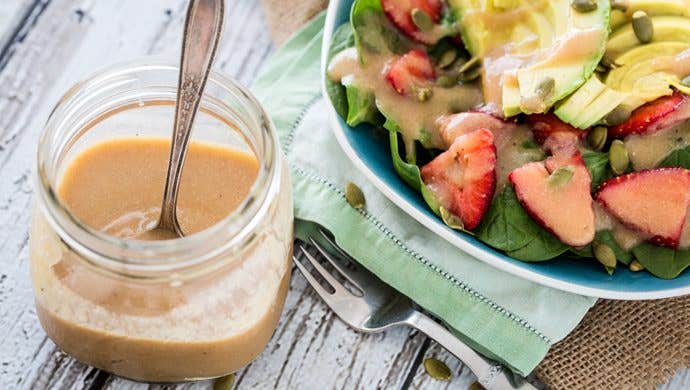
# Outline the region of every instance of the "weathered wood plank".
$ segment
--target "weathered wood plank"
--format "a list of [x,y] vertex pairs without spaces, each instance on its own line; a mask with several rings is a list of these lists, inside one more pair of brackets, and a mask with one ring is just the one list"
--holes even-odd
[[12,0],[0,2],[0,57],[8,56],[12,49],[12,43],[22,39],[22,34],[30,29],[31,21],[37,18],[37,13],[40,13],[41,9],[44,5],[42,1],[30,0]]
[[306,283],[303,277],[297,273],[293,279],[287,306],[277,331],[267,348],[258,360],[237,375],[238,388],[266,389],[281,388],[318,389],[363,388],[400,388],[413,361],[424,340],[423,336],[402,328],[380,334],[364,335],[356,333],[334,316]]
[[[417,365],[409,383],[411,389],[467,389],[477,379],[464,364],[441,347],[436,343],[431,340],[429,348],[422,352],[419,360],[420,364]],[[433,378],[426,373],[423,363],[426,358],[435,358],[445,363],[451,371],[452,375],[451,379],[447,381],[438,380]]]
[[[95,370],[64,356],[44,335],[33,312],[27,260],[27,233],[32,190],[28,179],[32,173],[35,145],[41,126],[52,104],[71,84],[105,64],[149,54],[162,54],[174,58],[178,50],[185,1],[148,1],[144,7],[139,1],[109,2],[55,0],[24,41],[15,46],[15,54],[0,77],[0,86],[12,86],[0,98],[0,120],[2,124],[2,148],[0,158],[3,168],[0,188],[11,190],[0,197],[0,204],[5,206],[1,216],[0,242],[3,255],[0,261],[6,276],[2,281],[3,318],[0,327],[7,336],[0,340],[2,368],[2,388],[84,388],[92,385],[116,388],[145,386],[118,378],[103,377]],[[408,344],[409,331],[405,330],[374,336],[361,336],[349,330],[332,316],[298,276],[293,282],[285,314],[276,336],[267,350],[250,368],[238,374],[238,381],[244,387],[272,387],[274,383],[310,385],[314,378],[324,377],[322,385],[377,381],[393,385],[404,380],[405,366],[412,358],[423,338],[418,335]],[[257,2],[237,2],[229,6],[226,34],[219,53],[219,63],[223,69],[245,83],[249,83],[272,48],[263,23],[263,16]],[[340,367],[336,376],[320,375],[334,367]],[[209,387],[209,381],[181,387]],[[375,359],[375,365],[368,359],[357,359],[358,353]],[[304,344],[300,334],[312,342]],[[65,73],[54,69],[70,69]]]
[[[192,389],[211,388],[211,381],[171,386],[147,385],[113,377],[75,361],[59,351],[45,336],[36,319],[28,273],[28,226],[32,201],[32,176],[37,137],[52,105],[69,86],[104,65],[149,54],[163,55],[173,60],[178,51],[186,0],[128,0],[122,1],[62,0],[3,0],[1,7],[29,3],[40,7],[22,29],[22,38],[13,44],[12,53],[0,75],[0,388],[33,388]],[[284,313],[278,328],[268,347],[254,363],[237,374],[237,388],[347,388],[364,387],[400,388],[408,384],[415,388],[463,388],[473,381],[471,374],[454,358],[417,333],[402,329],[367,336],[356,334],[333,316],[297,273],[292,282]],[[228,21],[218,60],[219,67],[247,85],[272,49],[258,1],[228,2]],[[433,355],[447,362],[456,374],[451,383],[438,383],[427,377],[418,363],[425,355]],[[673,389],[688,388],[690,377],[687,370],[664,388]]]

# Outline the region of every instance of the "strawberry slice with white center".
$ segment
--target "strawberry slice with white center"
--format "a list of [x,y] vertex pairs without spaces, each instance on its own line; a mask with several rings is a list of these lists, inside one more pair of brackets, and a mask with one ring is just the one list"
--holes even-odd
[[421,168],[421,174],[424,182],[435,195],[442,206],[461,220],[465,230],[471,230],[477,227],[488,209],[494,194],[496,183],[496,151],[493,134],[488,129],[481,129],[458,137],[449,149]]
[[427,14],[432,23],[436,24],[440,21],[443,8],[442,0],[381,0],[382,7],[385,13],[395,26],[408,36],[422,43],[433,44],[430,40],[419,28],[414,22],[412,16],[413,9],[417,9]]
[[591,183],[590,175],[579,152],[573,155],[561,154],[549,158],[544,161],[528,163],[510,172],[509,179],[515,189],[518,199],[531,217],[539,224],[558,238],[562,242],[573,247],[582,247],[593,241],[595,233],[595,223],[592,197],[590,193]]
[[624,138],[631,134],[651,134],[684,120],[690,118],[690,99],[678,91],[669,96],[665,96],[644,105],[638,108],[633,112],[628,120],[619,125],[609,128],[609,136],[615,138]]
[[583,137],[587,134],[587,130],[582,130],[574,127],[562,121],[552,113],[547,113],[545,114],[534,114],[527,116],[526,120],[531,125],[535,140],[540,144],[544,144],[552,135],[563,133],[576,135],[579,139]]
[[401,95],[410,95],[415,93],[416,89],[428,84],[435,79],[435,71],[430,59],[425,51],[418,49],[413,49],[404,55],[394,60],[387,68],[385,74],[385,78],[394,89]]
[[596,197],[598,202],[613,216],[627,226],[640,232],[649,238],[649,241],[657,245],[673,248],[677,248],[681,239],[690,201],[690,171],[682,168],[661,168],[632,173],[612,179],[602,184]]

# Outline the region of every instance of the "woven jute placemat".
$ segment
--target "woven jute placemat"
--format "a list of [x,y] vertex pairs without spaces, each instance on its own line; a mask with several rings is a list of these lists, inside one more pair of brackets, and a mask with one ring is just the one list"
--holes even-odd
[[[551,389],[635,389],[652,388],[665,382],[680,368],[690,367],[690,295],[682,298],[648,301],[621,301],[601,300],[590,310],[581,323],[568,337],[553,347],[545,359],[535,371],[539,379]],[[326,6],[328,0],[262,0],[272,38],[278,46],[303,24]]]

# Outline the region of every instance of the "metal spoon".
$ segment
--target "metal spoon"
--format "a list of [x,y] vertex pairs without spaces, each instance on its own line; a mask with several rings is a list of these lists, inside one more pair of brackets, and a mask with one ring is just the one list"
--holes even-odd
[[160,239],[165,238],[177,238],[183,236],[176,214],[176,209],[180,180],[192,127],[210,71],[215,56],[222,31],[224,16],[224,0],[191,0],[187,11],[182,48],[174,126],[168,168],[160,218],[155,228],[149,232]]

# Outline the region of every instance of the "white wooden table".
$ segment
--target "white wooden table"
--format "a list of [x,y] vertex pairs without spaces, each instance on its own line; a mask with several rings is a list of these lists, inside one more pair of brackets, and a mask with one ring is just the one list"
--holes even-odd
[[[68,388],[78,389],[211,388],[211,381],[171,386],[141,384],[115,377],[75,361],[58,350],[41,329],[35,314],[28,270],[28,227],[33,196],[32,180],[37,139],[52,106],[72,84],[106,65],[148,55],[160,55],[174,59],[178,53],[186,0],[0,0],[0,389],[19,389]],[[332,314],[306,284],[299,274],[295,273],[280,324],[269,345],[260,357],[236,375],[235,388],[252,389],[290,388],[303,389],[356,388],[467,388],[475,380],[469,370],[423,335],[406,329],[397,329],[376,335],[360,335],[350,330]],[[226,30],[217,61],[218,67],[246,85],[250,84],[262,64],[274,49],[267,33],[264,16],[257,0],[228,0]],[[448,363],[455,377],[449,382],[439,382],[427,376],[421,364],[426,356],[434,356]],[[690,382],[690,376],[686,370],[664,387],[680,389]]]

